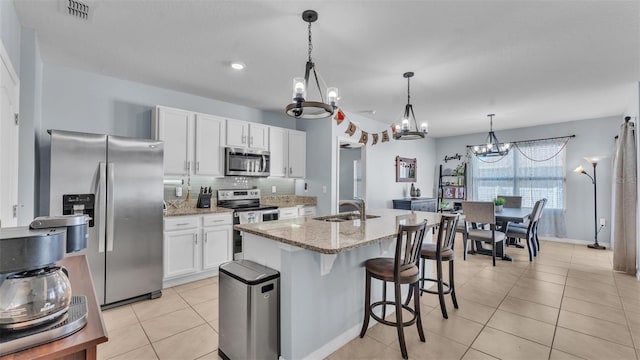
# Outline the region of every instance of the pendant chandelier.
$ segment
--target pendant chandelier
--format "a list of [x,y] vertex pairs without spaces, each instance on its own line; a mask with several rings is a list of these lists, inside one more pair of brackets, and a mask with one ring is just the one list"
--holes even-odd
[[[296,118],[311,119],[321,119],[333,115],[334,111],[337,107],[338,95],[338,89],[334,87],[327,87],[326,96],[326,103],[323,97],[315,66],[312,60],[311,53],[313,48],[312,43],[311,24],[318,19],[318,15],[316,11],[312,10],[305,10],[302,15],[303,20],[308,23],[308,59],[306,63],[304,78],[297,77],[293,79],[293,90],[292,103],[288,104],[285,110],[288,115]],[[307,90],[309,86],[309,77],[312,72],[320,97],[320,101],[307,101]]]
[[[410,101],[410,78],[414,76],[414,72],[406,72],[402,76],[407,79],[407,102],[401,122],[401,124],[396,124],[395,131],[393,136],[395,140],[411,140],[424,138],[427,134],[427,123],[423,122],[419,129],[418,127],[412,105]],[[410,122],[412,118],[413,123]]]
[[485,145],[477,145],[472,147],[472,151],[474,155],[482,157],[501,156],[505,156],[508,152],[510,147],[510,143],[500,143],[492,129],[492,121],[494,114],[489,114],[487,115],[490,119],[490,131],[487,137]]

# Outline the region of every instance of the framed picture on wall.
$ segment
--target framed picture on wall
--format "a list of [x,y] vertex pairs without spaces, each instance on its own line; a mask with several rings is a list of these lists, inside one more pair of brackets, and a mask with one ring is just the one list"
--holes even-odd
[[417,178],[417,158],[405,158],[398,156],[396,158],[396,182],[416,182]]

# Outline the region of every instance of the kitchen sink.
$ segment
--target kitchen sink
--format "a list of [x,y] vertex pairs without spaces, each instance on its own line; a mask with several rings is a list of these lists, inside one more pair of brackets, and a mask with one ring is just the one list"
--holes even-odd
[[[313,219],[318,220],[329,222],[343,222],[353,220],[358,220],[360,219],[360,215],[356,213],[342,213],[340,214],[330,215],[318,217],[313,218]],[[366,215],[366,219],[378,218],[381,216],[375,215]]]

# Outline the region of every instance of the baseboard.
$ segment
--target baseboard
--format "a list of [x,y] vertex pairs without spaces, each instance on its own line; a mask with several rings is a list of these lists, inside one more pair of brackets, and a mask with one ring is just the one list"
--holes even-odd
[[164,289],[184,284],[191,282],[205,279],[211,277],[219,275],[218,267],[214,269],[205,271],[192,275],[186,276],[170,279],[163,279],[163,288]]
[[[316,350],[304,357],[305,360],[309,360],[324,359],[353,340],[358,337],[361,330],[361,325],[357,325],[339,335],[320,348]],[[378,322],[370,318],[368,329],[377,324]],[[388,314],[394,313],[395,312],[390,310]]]
[[[540,240],[545,241],[573,244],[586,245],[593,244],[593,241],[564,238],[548,237],[540,237]],[[607,247],[607,249],[610,249],[610,243],[607,243],[599,242],[600,245]]]

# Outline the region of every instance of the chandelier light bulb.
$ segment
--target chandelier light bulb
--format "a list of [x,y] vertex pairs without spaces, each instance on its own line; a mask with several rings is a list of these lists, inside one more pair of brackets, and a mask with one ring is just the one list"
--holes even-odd
[[299,101],[303,101],[306,97],[306,91],[305,82],[304,78],[294,78],[293,81],[293,100],[294,102]]
[[402,119],[402,130],[408,130],[409,128],[409,120],[407,118],[403,118],[405,119]]
[[423,122],[421,125],[421,131],[426,132],[427,132],[427,130],[428,126],[426,122]]
[[400,126],[401,125],[397,124],[395,126],[396,131],[400,131]]
[[335,87],[331,87],[327,88],[327,102],[333,106],[334,107],[338,106],[337,105],[338,97],[338,89]]

